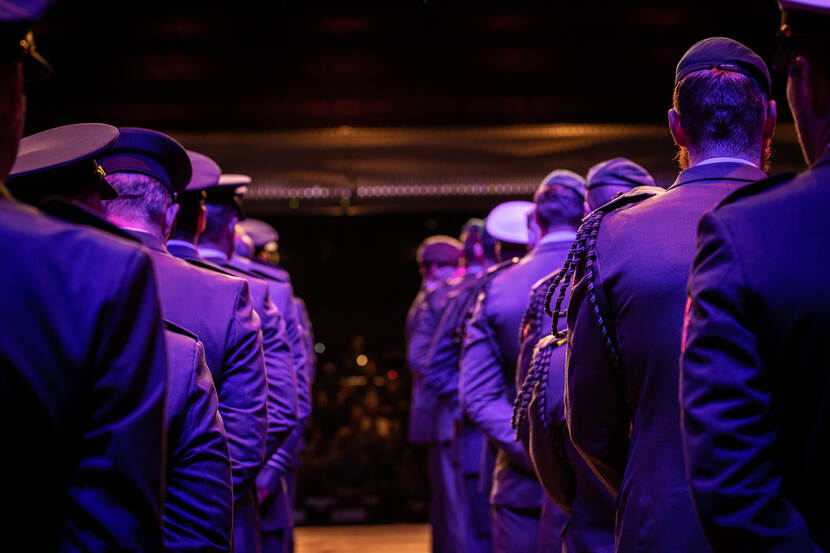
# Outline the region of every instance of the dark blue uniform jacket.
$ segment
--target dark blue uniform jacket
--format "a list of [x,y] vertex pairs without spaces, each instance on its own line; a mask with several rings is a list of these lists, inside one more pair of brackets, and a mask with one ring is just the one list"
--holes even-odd
[[293,498],[287,491],[290,487],[287,480],[292,469],[298,466],[303,443],[302,438],[305,427],[311,415],[311,376],[314,357],[309,335],[304,327],[302,314],[298,309],[298,299],[293,296],[293,290],[288,273],[279,267],[256,262],[235,256],[230,261],[232,266],[263,279],[268,283],[271,296],[281,312],[286,313],[285,319],[288,330],[287,334],[294,356],[297,386],[298,423],[291,434],[267,461],[257,478],[257,487],[269,491],[270,495],[261,505],[262,526],[264,531],[271,531],[289,528],[293,525]]
[[[485,282],[497,272],[513,262],[511,261],[477,274],[467,274],[452,283],[452,289],[448,292],[447,304],[433,336],[429,351],[429,362],[424,375],[424,380],[427,387],[438,395],[439,401],[457,405],[459,401],[458,396],[460,367],[463,338],[467,322],[472,315],[476,299]],[[495,458],[494,448],[486,442],[483,433],[458,409],[455,431],[453,438],[453,451],[454,461],[463,475],[479,475],[480,490],[489,495],[492,484],[492,475]]]
[[[573,446],[569,437],[564,414],[565,354],[564,340],[557,340],[550,336],[552,319],[544,310],[544,301],[556,272],[535,284],[531,293],[522,331],[522,344],[517,373],[517,383],[523,382],[533,364],[544,363],[544,368],[535,364],[531,377],[539,386],[526,406],[526,423],[518,427],[518,435],[548,496],[554,501],[563,514],[560,528],[569,553],[612,553],[614,546],[614,525],[615,513],[613,499]],[[546,341],[536,349],[537,342],[546,336]]]
[[248,285],[245,281],[192,265],[169,254],[160,240],[146,233],[133,232],[150,251],[160,288],[160,297],[165,317],[197,335],[204,346],[206,361],[211,371],[219,399],[219,408],[227,433],[232,464],[234,496],[237,503],[246,497],[263,462],[268,421],[266,410],[266,381],[259,318],[256,314]]
[[186,249],[172,246],[169,251],[175,257],[183,259],[193,266],[206,269],[211,273],[243,280],[249,288],[254,310],[261,322],[263,350],[267,385],[268,435],[263,461],[269,457],[294,430],[297,424],[296,379],[290,344],[287,339],[284,319],[271,298],[268,287],[262,280],[243,273],[232,268],[201,258],[195,248]]
[[542,244],[525,256],[521,261],[501,271],[488,281],[483,292],[479,295],[474,313],[467,325],[461,363],[460,402],[463,411],[498,449],[490,504],[518,508],[540,508],[543,492],[534,474],[529,459],[520,444],[515,441],[511,423],[512,407],[515,396],[516,364],[519,352],[519,328],[527,306],[529,293],[534,283],[554,269],[562,266],[570,246],[570,241],[556,241]]
[[810,168],[784,184],[761,183],[747,187],[745,197],[729,201],[704,217],[699,227],[697,255],[689,286],[691,300],[685,353],[682,358],[682,398],[685,456],[697,512],[714,551],[763,552],[830,551],[830,446],[830,285],[830,219],[826,213],[830,195],[830,150]]
[[[708,549],[693,510],[682,457],[678,393],[679,357],[688,275],[694,258],[696,227],[702,215],[736,189],[765,176],[758,168],[734,162],[694,166],[681,172],[674,184],[664,193],[607,214],[602,221],[596,241],[596,259],[593,264],[593,278],[590,283],[583,268],[578,268],[568,310],[568,348],[566,414],[572,441],[617,499],[616,539],[618,551],[654,552],[663,551],[702,553]],[[601,317],[612,347],[619,353],[620,365],[615,367],[599,322]]]
[[164,408],[167,373],[163,329],[150,258],[135,245],[94,230],[64,223],[10,200],[0,199],[0,272],[2,327],[0,334],[0,417],[4,422],[4,440],[7,446],[0,462],[0,473],[4,474],[2,534],[23,540],[28,551],[101,551],[154,552],[162,550],[162,489],[164,470]]
[[[416,443],[425,443],[434,442],[437,438],[438,425],[434,416],[438,408],[437,395],[426,387],[421,364],[412,365],[408,363],[412,376],[412,390],[408,433],[409,441]],[[420,355],[428,355],[430,337],[423,332],[424,327],[421,323],[422,319],[428,315],[427,297],[430,292],[422,286],[411,305],[406,320],[407,360],[410,361],[415,355],[415,350]]]
[[179,327],[168,324],[165,332],[169,367],[167,406],[167,470],[164,519],[165,545],[169,551],[227,552],[230,548],[233,516],[233,495],[230,458],[224,427],[218,411],[218,399],[210,372],[205,362],[203,345],[194,336]]
[[[234,255],[227,265],[245,275],[254,277],[267,283],[270,296],[285,321],[285,337],[291,349],[295,374],[297,422],[291,432],[275,451],[268,458],[257,479],[257,486],[273,492],[279,490],[279,478],[297,464],[304,430],[311,413],[311,393],[309,365],[313,357],[300,321],[300,315],[297,311],[292,287],[284,271],[268,270],[272,268]],[[212,262],[221,262],[221,259],[213,259]]]
[[454,422],[458,411],[457,400],[451,396],[438,397],[438,393],[427,385],[427,375],[431,370],[430,348],[442,316],[448,306],[449,294],[454,289],[452,285],[445,283],[424,295],[419,314],[413,322],[407,350],[407,360],[413,374],[417,375],[419,402],[422,410],[425,404],[434,406],[428,418],[420,417],[421,424],[429,424],[430,428],[422,429],[424,434],[432,435],[434,441],[449,442],[453,436]]
[[[269,438],[265,454],[265,460],[269,459],[284,443],[286,439],[296,433],[298,426],[298,371],[294,361],[293,343],[289,338],[288,327],[296,325],[293,321],[289,323],[271,297],[271,287],[267,281],[255,275],[239,269],[223,258],[205,258],[206,262],[214,264],[233,275],[245,279],[248,283],[254,303],[254,307],[262,322],[263,347],[268,385]],[[284,308],[291,312],[290,292],[286,303],[283,292],[281,300]]]

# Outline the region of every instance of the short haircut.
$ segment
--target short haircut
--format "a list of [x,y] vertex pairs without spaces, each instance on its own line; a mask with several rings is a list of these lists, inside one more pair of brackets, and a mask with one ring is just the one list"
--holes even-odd
[[127,221],[135,221],[161,228],[164,224],[167,210],[172,203],[172,199],[166,187],[156,178],[138,172],[114,172],[106,176],[106,180],[119,194],[118,198],[103,202],[103,212],[105,216],[116,216],[120,219]]
[[214,243],[221,241],[225,237],[226,233],[233,232],[231,223],[238,220],[238,208],[232,205],[218,204],[206,204],[207,213],[205,229],[198,240]]
[[536,206],[536,215],[543,233],[547,232],[552,226],[564,225],[576,228],[578,227],[584,215],[584,201],[582,197],[571,189],[554,183],[538,191],[534,199]]
[[688,139],[691,149],[703,152],[728,152],[756,157],[760,152],[764,118],[768,98],[754,79],[740,73],[718,69],[709,69],[691,73],[678,83],[673,93],[673,108],[680,116],[681,125]]

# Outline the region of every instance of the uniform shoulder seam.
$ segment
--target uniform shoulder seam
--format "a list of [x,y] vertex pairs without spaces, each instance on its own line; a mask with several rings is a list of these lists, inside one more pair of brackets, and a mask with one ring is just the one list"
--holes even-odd
[[757,195],[770,190],[791,181],[796,177],[796,173],[792,172],[786,172],[750,183],[736,190],[730,194],[717,205],[715,209],[734,203],[742,199]]
[[198,336],[191,331],[181,326],[176,324],[169,320],[164,319],[165,329],[176,334],[177,334],[191,338],[194,340],[198,340]]
[[618,196],[594,210],[588,217],[592,214],[600,211],[606,214],[620,209],[624,207],[633,205],[645,200],[665,193],[665,189],[655,186],[639,186],[631,189],[627,192]]

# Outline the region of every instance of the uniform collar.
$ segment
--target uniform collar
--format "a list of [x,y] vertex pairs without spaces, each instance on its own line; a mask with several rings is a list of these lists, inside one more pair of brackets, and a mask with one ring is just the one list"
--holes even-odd
[[221,259],[222,262],[228,262],[229,260],[228,256],[223,252],[219,250],[214,248],[204,247],[198,247],[197,249],[200,256],[204,258],[211,259]]
[[38,204],[37,208],[53,216],[68,222],[94,228],[133,242],[137,241],[135,237],[109,222],[87,206],[75,200],[57,196],[48,198]]
[[539,246],[550,243],[562,242],[566,242],[571,243],[576,237],[576,232],[569,230],[560,230],[558,231],[554,231],[547,234],[542,237],[539,243]]
[[128,227],[121,227],[122,230],[128,233],[140,241],[143,245],[149,249],[166,253],[167,251],[163,241],[155,236],[149,233],[144,229]]
[[695,166],[706,165],[715,163],[719,163],[730,162],[742,164],[754,167],[759,167],[757,165],[747,160],[741,158],[731,157],[712,157],[695,164]]
[[170,246],[184,248],[192,251],[198,254],[197,250],[193,243],[184,240],[176,239],[170,239],[166,241],[169,248]]
[[721,181],[728,180],[743,182],[754,182],[766,178],[766,174],[758,168],[752,165],[730,161],[724,162],[716,162],[705,164],[699,164],[684,170],[679,174],[675,182],[668,188],[670,190],[683,185],[695,182],[713,180]]

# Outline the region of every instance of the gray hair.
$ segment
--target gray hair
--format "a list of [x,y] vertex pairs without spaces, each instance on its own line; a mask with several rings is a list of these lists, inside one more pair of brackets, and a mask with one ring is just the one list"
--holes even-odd
[[158,180],[145,174],[133,172],[116,172],[107,175],[106,179],[119,195],[117,199],[103,202],[103,211],[105,216],[116,216],[122,220],[139,222],[160,227],[164,225],[167,210],[172,203],[172,198],[164,185]]

